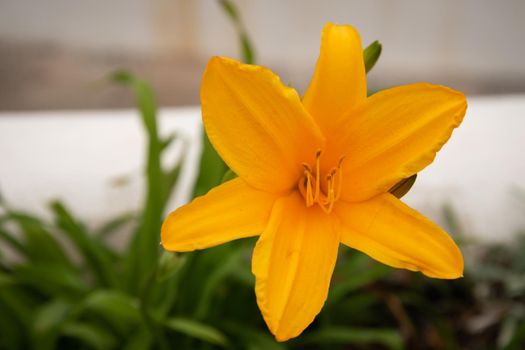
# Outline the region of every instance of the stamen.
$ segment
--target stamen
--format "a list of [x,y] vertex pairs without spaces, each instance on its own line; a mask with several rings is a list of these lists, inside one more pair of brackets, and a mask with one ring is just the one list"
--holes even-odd
[[316,201],[318,201],[320,193],[320,180],[319,182],[320,176],[320,161],[321,151],[319,148],[316,152],[316,185],[314,199]]
[[345,158],[344,154],[340,159],[339,159],[337,168],[338,176],[338,183],[337,190],[335,198],[335,200],[338,200],[340,198],[342,189],[343,173],[342,164]]
[[332,168],[325,178],[326,184],[326,195],[321,188],[321,168],[320,164],[321,150],[317,150],[315,156],[315,173],[311,166],[307,163],[302,163],[303,169],[304,167],[303,175],[299,181],[298,186],[301,193],[305,199],[307,207],[310,207],[317,203],[325,213],[330,213],[333,209],[335,203],[341,195],[343,178],[342,171],[343,155],[339,160],[336,167]]
[[306,179],[307,183],[306,185],[307,191],[306,195],[307,205],[309,207],[313,205],[314,204],[314,200],[312,192],[312,177],[310,173],[308,172],[306,172]]

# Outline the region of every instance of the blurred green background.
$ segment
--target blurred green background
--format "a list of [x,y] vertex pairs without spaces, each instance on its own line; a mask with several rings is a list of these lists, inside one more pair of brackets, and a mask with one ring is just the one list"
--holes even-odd
[[[158,131],[156,97],[150,85],[128,72],[120,71],[111,74],[107,84],[116,84],[135,97],[147,143],[144,173],[146,190],[141,212],[125,213],[94,229],[82,221],[82,213],[73,213],[64,202],[55,201],[48,206],[53,219],[41,218],[11,206],[7,198],[0,200],[0,349],[251,349],[255,350],[292,349],[524,349],[525,342],[525,231],[512,233],[515,237],[510,244],[482,244],[468,240],[457,211],[444,204],[442,212],[446,227],[467,254],[465,278],[452,281],[432,280],[415,273],[388,268],[359,253],[342,246],[326,304],[314,323],[299,337],[286,343],[276,343],[266,327],[255,302],[254,283],[250,261],[255,239],[243,239],[203,251],[180,254],[164,252],[159,245],[159,231],[168,200],[180,176],[181,161],[167,169],[161,165],[166,148],[178,137],[161,138]],[[227,168],[204,137],[198,175],[193,191],[194,196],[200,195],[234,175]],[[244,62],[254,63],[256,56],[240,14],[231,1],[219,1],[225,16],[233,23]],[[364,52],[368,73],[381,54],[381,45],[376,41]],[[116,246],[110,243],[112,235],[123,231],[128,233],[129,240]],[[409,183],[393,191],[401,198],[410,188]]]

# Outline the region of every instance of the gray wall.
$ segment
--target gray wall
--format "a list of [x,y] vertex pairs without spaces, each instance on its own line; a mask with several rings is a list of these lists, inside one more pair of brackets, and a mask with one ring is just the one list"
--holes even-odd
[[[454,84],[475,92],[525,91],[525,46],[522,41],[525,36],[525,1],[461,0],[422,1],[418,0],[371,0],[365,1],[331,0],[323,1],[301,0],[237,0],[259,53],[259,62],[274,67],[297,87],[305,87],[317,56],[320,30],[326,21],[352,24],[360,30],[365,44],[379,38],[384,44],[384,55],[373,76],[373,82],[384,85],[422,79]],[[42,0],[0,0],[0,40],[6,40],[50,42],[67,47],[91,50],[106,50],[144,54],[161,54],[182,53],[203,59],[216,54],[237,56],[237,47],[232,28],[214,0],[112,0],[108,1]]]

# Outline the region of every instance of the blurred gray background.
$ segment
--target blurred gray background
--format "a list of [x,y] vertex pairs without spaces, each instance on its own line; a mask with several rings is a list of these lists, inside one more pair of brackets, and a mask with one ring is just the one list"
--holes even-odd
[[[129,69],[152,83],[158,91],[161,105],[174,106],[197,104],[201,73],[208,58],[213,55],[240,56],[234,28],[214,0],[122,0],[100,1],[46,0],[0,0],[0,110],[98,108],[132,106],[128,94],[119,89],[102,84],[99,80],[114,69],[123,68]],[[370,78],[371,89],[424,80],[448,85],[471,94],[493,94],[525,92],[525,44],[525,1],[461,0],[422,1],[418,0],[379,0],[359,1],[337,0],[320,1],[304,0],[236,0],[257,52],[257,62],[278,72],[285,83],[290,83],[302,91],[309,81],[318,54],[320,31],[327,21],[351,24],[359,28],[365,45],[378,38],[383,44],[383,56]]]

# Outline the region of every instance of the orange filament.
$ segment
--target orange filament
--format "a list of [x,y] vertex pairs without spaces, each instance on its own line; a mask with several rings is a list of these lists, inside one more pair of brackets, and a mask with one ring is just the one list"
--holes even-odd
[[335,202],[340,198],[342,187],[342,165],[344,157],[340,158],[336,167],[332,168],[330,172],[326,176],[326,194],[321,189],[321,177],[320,162],[321,152],[319,149],[316,153],[316,157],[315,172],[309,164],[303,163],[302,165],[304,169],[303,176],[299,179],[298,187],[305,200],[307,207],[310,207],[317,203],[325,213],[330,213],[332,210]]

